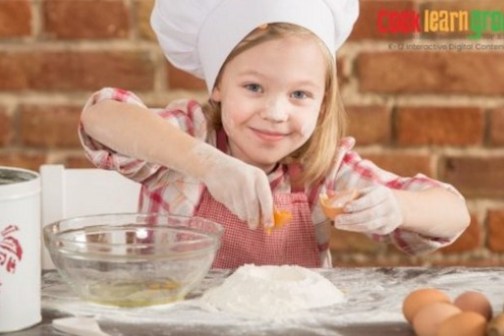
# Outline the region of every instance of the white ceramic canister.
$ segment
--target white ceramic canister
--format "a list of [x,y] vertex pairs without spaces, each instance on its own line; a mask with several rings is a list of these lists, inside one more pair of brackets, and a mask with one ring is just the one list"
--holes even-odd
[[0,333],[15,331],[29,327],[41,321],[41,245],[40,180],[39,174],[28,170],[10,167],[0,166]]

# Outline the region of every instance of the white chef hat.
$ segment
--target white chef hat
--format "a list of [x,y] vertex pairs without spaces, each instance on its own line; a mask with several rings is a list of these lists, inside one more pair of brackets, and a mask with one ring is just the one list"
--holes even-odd
[[283,22],[296,24],[308,29],[321,39],[333,55],[346,39],[350,33],[358,14],[358,0],[171,0],[156,0],[151,17],[151,24],[166,57],[174,66],[205,80],[210,93],[221,67],[232,50],[245,36],[257,27],[266,23]]

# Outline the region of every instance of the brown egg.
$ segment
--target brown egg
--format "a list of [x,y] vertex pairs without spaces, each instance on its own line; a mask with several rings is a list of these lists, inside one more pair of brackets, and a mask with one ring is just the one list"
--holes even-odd
[[[450,303],[444,302],[434,302],[423,306],[416,314],[413,319],[413,328],[417,336],[436,336],[439,328],[442,323],[447,319],[452,316],[461,313],[461,309],[457,307]],[[454,336],[459,336],[457,335],[451,335]]]
[[486,320],[490,320],[492,316],[492,308],[490,303],[486,296],[479,292],[473,291],[467,291],[457,296],[453,303],[463,311],[472,311],[481,314]]
[[481,314],[470,311],[465,311],[467,312],[462,312],[451,317],[442,322],[438,330],[437,336],[485,336],[486,330],[486,320]]
[[486,331],[488,336],[499,336],[504,335],[504,313],[500,313],[493,317],[491,321],[487,324],[487,329]]
[[337,192],[333,195],[329,196],[325,194],[321,194],[319,197],[320,204],[323,211],[326,216],[330,219],[334,219],[338,215],[342,213],[345,205],[349,202],[357,198],[358,198],[359,194],[357,190],[348,190]]
[[443,302],[450,303],[451,299],[443,292],[437,289],[433,288],[421,288],[413,291],[407,295],[403,302],[402,310],[403,314],[408,322],[411,323],[416,313],[424,306],[431,303],[438,302]]

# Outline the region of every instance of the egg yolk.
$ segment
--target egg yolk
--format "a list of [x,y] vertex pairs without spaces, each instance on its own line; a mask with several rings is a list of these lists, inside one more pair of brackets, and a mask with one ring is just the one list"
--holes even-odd
[[279,229],[286,225],[292,219],[292,215],[290,211],[282,210],[275,209],[273,213],[274,221],[274,223],[272,227],[266,228],[266,230],[267,234],[271,234],[272,230]]

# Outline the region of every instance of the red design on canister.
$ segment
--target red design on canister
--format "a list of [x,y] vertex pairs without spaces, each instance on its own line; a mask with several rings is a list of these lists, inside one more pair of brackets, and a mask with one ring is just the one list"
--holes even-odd
[[11,273],[15,273],[16,266],[18,262],[22,261],[23,251],[22,246],[17,238],[12,235],[20,229],[15,225],[9,225],[0,232],[0,267],[4,267],[7,272]]

